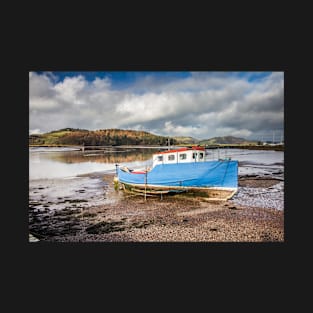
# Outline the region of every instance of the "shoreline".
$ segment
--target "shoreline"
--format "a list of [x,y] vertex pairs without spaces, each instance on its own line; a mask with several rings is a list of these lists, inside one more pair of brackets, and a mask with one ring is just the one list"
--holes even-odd
[[[80,207],[78,202],[61,210],[53,211],[48,208],[38,209],[30,203],[29,212],[29,225],[30,233],[42,242],[46,241],[53,242],[284,242],[284,210],[260,207],[238,203],[234,200],[222,201],[207,201],[201,198],[182,195],[165,196],[162,200],[158,197],[147,197],[146,202],[142,196],[127,194],[120,190],[114,190],[113,178],[114,174],[104,174],[103,179],[107,184],[105,191],[107,198],[113,197],[115,202],[87,207]],[[240,177],[239,182],[240,190],[250,188],[256,192],[263,190],[266,197],[266,192],[270,195],[271,189],[281,182],[276,178]]]
[[[49,144],[43,145],[29,144],[29,148],[41,148],[39,147],[54,148],[58,147],[61,148],[75,148],[78,150],[101,150],[109,148],[123,148],[154,149],[167,149],[169,146],[145,145],[118,145],[96,146],[69,145],[55,144]],[[284,151],[284,145],[242,145],[228,144],[230,145],[224,144],[226,145],[214,145],[210,146],[204,145],[205,149],[240,149],[257,150]],[[174,145],[175,147],[198,146],[195,144],[188,144],[184,145],[180,144],[178,145]]]

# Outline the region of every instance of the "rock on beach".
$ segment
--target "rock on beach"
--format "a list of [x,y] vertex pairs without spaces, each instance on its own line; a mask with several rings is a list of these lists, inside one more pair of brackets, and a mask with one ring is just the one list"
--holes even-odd
[[114,190],[112,175],[108,175],[104,178],[110,182],[107,192],[108,196],[114,194],[115,201],[90,207],[73,208],[69,207],[56,213],[51,210],[36,210],[34,203],[29,208],[29,217],[30,233],[35,235],[40,241],[61,242],[284,242],[284,237],[283,182],[274,179],[266,181],[261,179],[240,180],[238,193],[229,201],[205,201],[200,198],[182,195],[164,196],[162,200],[158,197],[147,197],[146,202],[143,196],[128,194],[120,190]]

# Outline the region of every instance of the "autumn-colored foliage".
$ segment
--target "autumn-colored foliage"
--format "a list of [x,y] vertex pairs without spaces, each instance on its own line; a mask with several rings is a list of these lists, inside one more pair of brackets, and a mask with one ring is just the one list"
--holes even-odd
[[[144,131],[113,129],[104,129],[92,131],[79,129],[67,128],[38,135],[29,135],[29,145],[78,145],[95,146],[118,145],[167,145],[167,137],[159,136]],[[176,144],[175,139],[171,139],[171,144]]]

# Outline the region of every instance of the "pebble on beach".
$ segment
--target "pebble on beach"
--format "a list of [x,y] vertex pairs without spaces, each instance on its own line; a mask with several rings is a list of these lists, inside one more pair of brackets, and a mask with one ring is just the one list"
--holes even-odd
[[[85,206],[80,201],[60,210],[54,212],[47,207],[40,207],[41,202],[31,203],[29,208],[30,232],[41,241],[88,242],[98,241],[103,242],[284,242],[284,181],[268,180],[257,178],[253,180],[240,180],[238,191],[230,201],[204,201],[200,198],[185,197],[185,195],[165,196],[162,200],[158,197],[147,197],[146,202],[142,196],[135,196],[114,190],[113,182],[109,185],[106,191],[109,195],[115,194],[115,200],[101,205]],[[112,175],[104,178],[112,182]]]

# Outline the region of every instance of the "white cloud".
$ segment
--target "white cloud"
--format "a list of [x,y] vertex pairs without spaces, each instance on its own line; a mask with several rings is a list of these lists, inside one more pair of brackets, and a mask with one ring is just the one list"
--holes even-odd
[[81,96],[85,95],[84,94],[84,89],[86,88],[87,82],[82,75],[76,76],[78,77],[65,78],[63,82],[60,82],[54,86],[54,90],[56,91],[56,97],[60,99],[60,100],[64,102],[68,102],[73,104],[78,103],[78,104],[82,102]]
[[126,124],[133,123],[137,123],[154,120],[175,115],[177,111],[175,109],[178,104],[177,98],[170,94],[165,93],[159,94],[152,93],[148,93],[143,95],[127,94],[116,107],[116,113],[121,116],[121,122]]
[[168,122],[165,122],[163,133],[166,134],[170,134],[173,136],[187,136],[198,137],[200,133],[201,135],[201,130],[199,127],[189,126],[184,126],[175,124],[171,121],[166,121]]
[[253,133],[268,129],[283,129],[284,111],[284,76],[282,72],[275,72],[268,76],[254,81],[234,74],[230,75],[226,72],[211,73],[201,72],[194,72],[187,78],[174,80],[168,77],[162,80],[151,75],[139,79],[124,89],[116,89],[112,81],[108,78],[96,78],[92,81],[88,81],[81,75],[66,78],[62,81],[57,82],[56,77],[53,73],[45,72],[40,75],[34,72],[29,72],[29,83],[30,129],[39,129],[44,132],[67,127],[83,128],[87,129],[122,128],[150,130],[157,134],[179,136],[191,136],[202,139],[218,136],[232,135],[244,137],[253,136]]
[[29,130],[29,135],[37,134],[41,134],[42,132],[41,133],[40,129],[33,129]]

